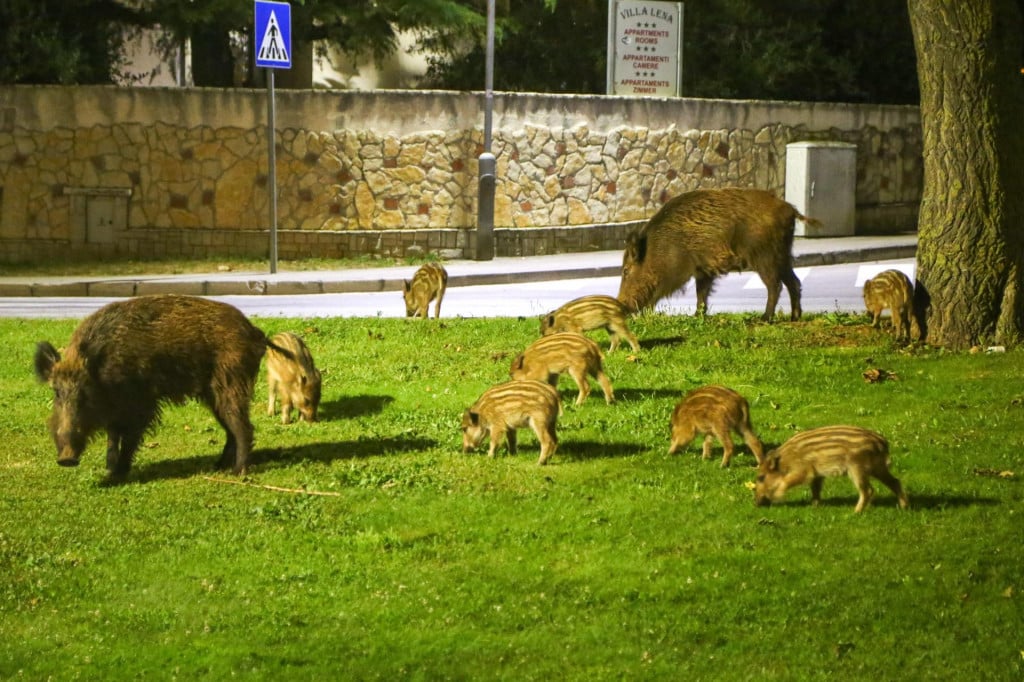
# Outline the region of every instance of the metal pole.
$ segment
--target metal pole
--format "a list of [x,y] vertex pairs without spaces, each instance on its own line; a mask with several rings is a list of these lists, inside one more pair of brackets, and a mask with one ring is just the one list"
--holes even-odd
[[270,274],[277,273],[277,203],[276,172],[275,107],[274,84],[274,68],[267,68],[268,86],[268,178],[270,225]]
[[475,260],[492,260],[494,256],[494,242],[493,237],[496,176],[496,159],[491,152],[492,138],[493,84],[493,63],[495,11],[495,0],[488,0],[486,57],[485,64],[485,88],[484,149],[478,160],[478,216]]
[[607,29],[606,70],[606,95],[614,95],[614,73],[616,53],[615,32],[615,10],[616,0],[608,0]]
[[493,85],[494,49],[495,19],[495,0],[488,0],[485,71],[485,110],[484,133],[484,153],[491,152],[492,136]]

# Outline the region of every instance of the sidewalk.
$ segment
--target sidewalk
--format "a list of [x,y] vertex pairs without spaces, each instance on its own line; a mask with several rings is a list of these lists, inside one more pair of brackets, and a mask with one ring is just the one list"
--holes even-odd
[[[0,277],[0,297],[55,297],[78,296],[126,297],[148,294],[167,293],[198,295],[258,295],[401,291],[403,280],[410,279],[417,267],[412,265],[336,270],[321,270],[269,273],[269,265],[266,271],[116,277]],[[448,287],[598,277],[611,277],[620,275],[622,251],[601,251],[526,257],[501,257],[488,261],[454,260],[443,263],[449,274]],[[796,238],[793,250],[796,267],[907,258],[914,258],[917,242],[916,233],[888,236],[864,236],[821,238]]]

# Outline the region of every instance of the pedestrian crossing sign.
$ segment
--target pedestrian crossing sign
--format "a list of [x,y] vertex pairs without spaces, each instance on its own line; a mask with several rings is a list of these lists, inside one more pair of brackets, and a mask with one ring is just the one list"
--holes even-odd
[[262,0],[255,0],[255,21],[254,42],[256,53],[256,66],[271,68],[291,68],[291,19],[290,4],[283,2],[274,2]]

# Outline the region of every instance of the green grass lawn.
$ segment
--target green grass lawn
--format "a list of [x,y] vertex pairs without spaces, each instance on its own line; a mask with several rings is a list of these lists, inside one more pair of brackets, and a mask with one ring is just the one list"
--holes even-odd
[[[486,387],[506,379],[511,359],[536,337],[537,319],[408,319],[255,320],[267,332],[290,330],[304,336],[325,376],[320,423],[284,425],[266,414],[265,380],[257,383],[255,464],[245,480],[212,471],[224,437],[212,416],[198,405],[172,406],[144,443],[126,485],[104,488],[103,438],[92,443],[77,469],[60,468],[45,425],[52,393],[32,377],[33,345],[44,338],[62,347],[77,322],[0,320],[0,338],[12,354],[0,357],[3,392],[0,515],[0,679],[13,679],[658,679],[684,680],[803,679],[1010,680],[1024,677],[1024,494],[1024,353],[966,354],[899,347],[860,316],[811,316],[802,323],[760,324],[746,316],[718,315],[703,319],[650,315],[631,323],[645,348],[636,357],[621,349],[605,360],[619,401],[607,406],[598,389],[577,409],[573,381],[563,376],[558,450],[547,467],[537,466],[537,439],[524,429],[516,457],[460,453],[459,416]],[[856,490],[846,478],[826,481],[821,507],[811,507],[806,485],[768,509],[753,505],[754,457],[743,447],[723,471],[719,445],[710,461],[701,461],[699,440],[678,456],[667,456],[670,412],[686,390],[708,383],[725,383],[748,397],[755,429],[770,448],[807,427],[847,423],[875,429],[890,439],[894,471],[910,494],[911,510],[901,511],[884,485],[864,514],[855,515]],[[875,367],[895,376],[872,384],[862,374]]]

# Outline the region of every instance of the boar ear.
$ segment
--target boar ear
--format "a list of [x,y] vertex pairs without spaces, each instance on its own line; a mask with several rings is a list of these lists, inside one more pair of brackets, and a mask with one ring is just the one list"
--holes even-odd
[[553,327],[555,323],[555,315],[552,313],[547,316],[546,321],[548,327]]
[[34,366],[37,379],[41,382],[48,382],[54,365],[61,359],[58,351],[48,342],[44,341],[37,344],[36,352],[34,358]]
[[647,239],[646,235],[636,237],[631,243],[630,246],[633,256],[633,260],[637,263],[642,263],[645,259],[647,243]]
[[512,364],[512,370],[522,369],[524,362],[524,354],[520,352],[515,358]]
[[404,291],[409,292],[411,289],[411,282],[408,280],[403,280],[403,285]]
[[779,472],[781,457],[773,450],[768,453],[766,457],[766,467],[769,472]]
[[473,426],[479,425],[480,417],[478,412],[469,411],[470,420]]

